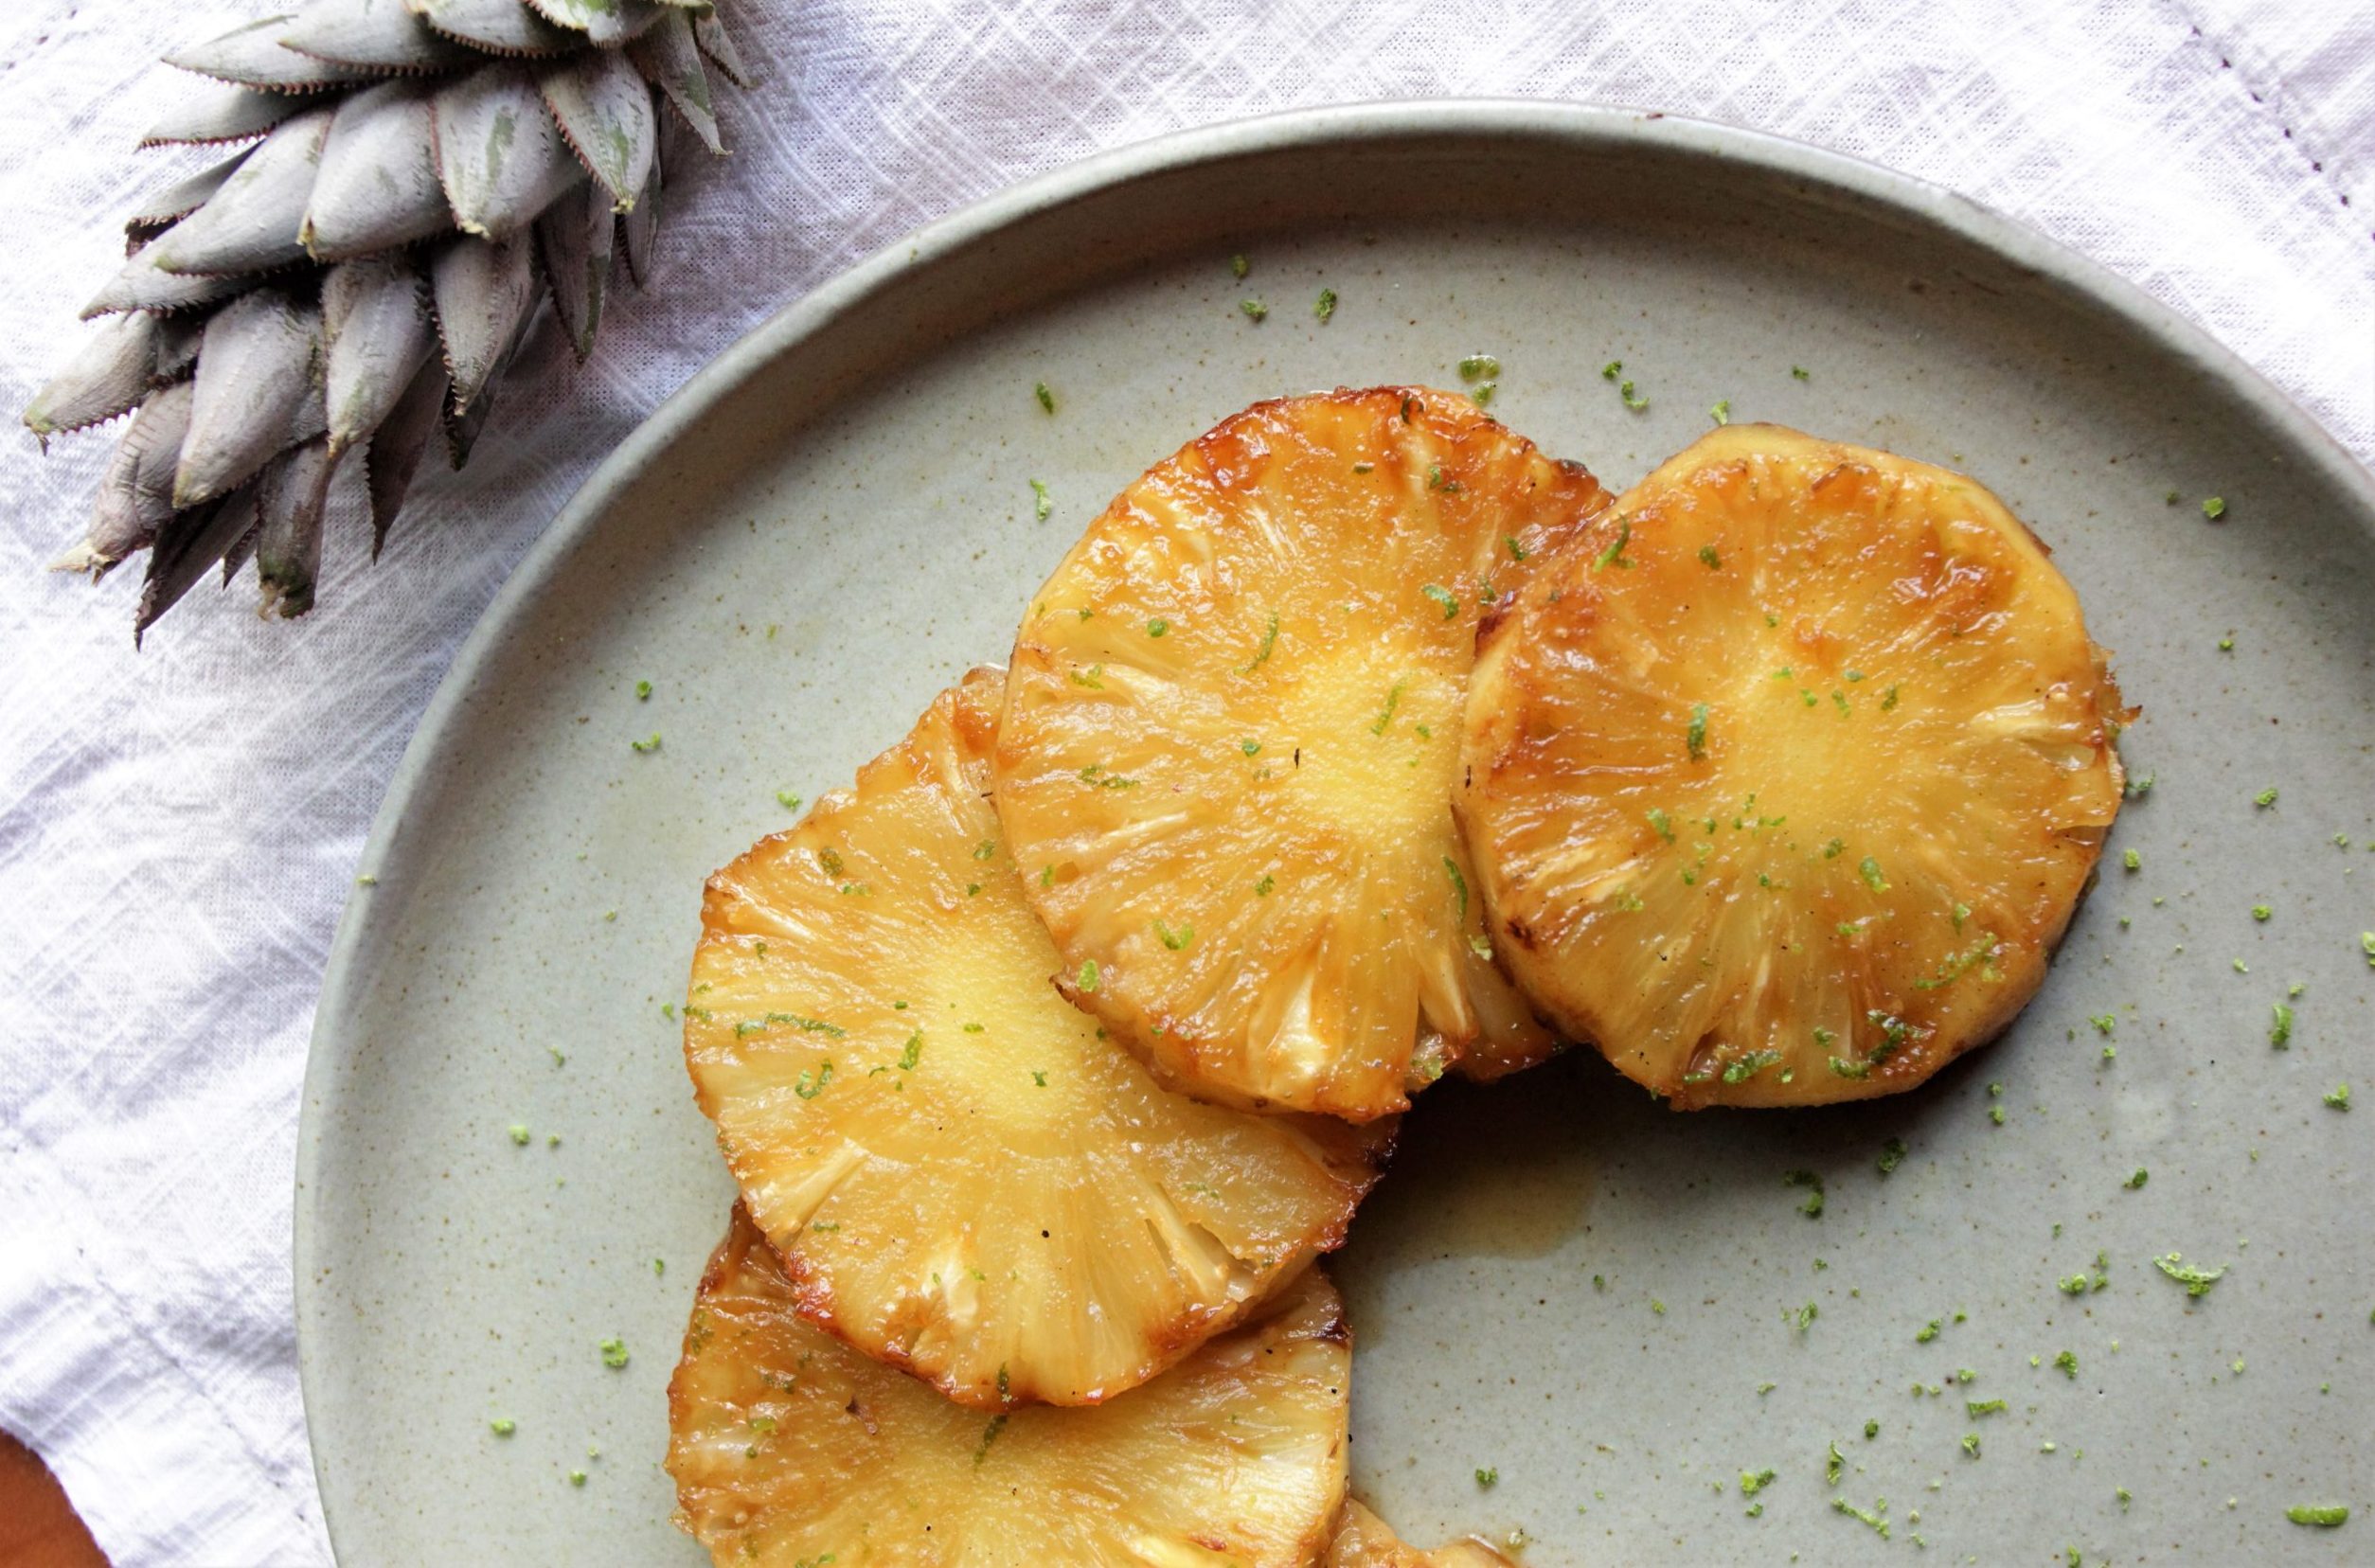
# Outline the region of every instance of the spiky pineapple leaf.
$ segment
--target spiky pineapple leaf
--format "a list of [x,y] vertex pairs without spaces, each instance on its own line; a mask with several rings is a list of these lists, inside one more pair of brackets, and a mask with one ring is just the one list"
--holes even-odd
[[411,258],[399,255],[340,264],[325,275],[322,296],[325,339],[328,440],[332,457],[368,438],[392,410],[438,345],[424,279]]
[[247,155],[243,150],[204,170],[149,194],[126,219],[127,237],[136,250],[192,212],[216,194]]
[[653,161],[644,187],[629,209],[617,218],[620,240],[632,280],[639,290],[645,285],[652,265],[664,190],[664,157]]
[[523,228],[585,173],[564,144],[527,68],[509,63],[491,65],[442,85],[434,98],[435,136],[439,170],[455,225],[467,233],[502,241]]
[[183,382],[153,394],[135,413],[129,429],[113,453],[95,499],[92,520],[83,539],[49,563],[52,570],[85,573],[97,579],[132,553],[149,547],[173,511],[170,490],[193,398],[192,385]]
[[104,322],[72,362],[38,393],[23,417],[26,424],[44,442],[52,434],[82,428],[113,419],[134,408],[155,387],[185,373],[196,352],[196,333],[190,327],[145,312],[131,312]]
[[440,33],[486,52],[519,57],[560,54],[583,45],[584,38],[549,23],[519,0],[405,0],[409,9]]
[[601,316],[612,262],[616,223],[607,193],[591,182],[549,207],[535,224],[538,249],[558,316],[580,363],[590,355]]
[[454,223],[434,153],[433,84],[408,80],[387,81],[349,97],[339,107],[328,135],[298,230],[299,241],[317,260],[338,260],[362,257],[445,232]]
[[372,557],[378,559],[432,437],[438,429],[450,383],[440,360],[432,354],[420,367],[393,408],[372,435],[365,451],[366,484],[373,527]]
[[557,25],[584,35],[597,47],[614,48],[644,33],[668,12],[651,0],[525,0],[528,6]]
[[197,369],[195,401],[175,480],[174,505],[188,508],[215,498],[248,481],[273,455],[326,430],[322,372],[322,324],[318,305],[300,301],[278,288],[256,290],[218,312],[206,324]]
[[164,57],[169,64],[226,82],[287,93],[315,92],[368,80],[378,73],[312,58],[281,45],[281,31],[296,18],[281,14],[250,23],[206,42],[180,49]]
[[320,563],[322,527],[329,486],[336,462],[326,437],[318,437],[277,456],[265,468],[256,486],[259,517],[254,553],[263,595],[262,611],[291,619],[311,610]]
[[598,50],[581,53],[539,72],[539,85],[544,100],[565,140],[597,182],[608,192],[613,206],[623,209],[632,204],[657,154],[657,123],[650,89],[633,65],[617,51]]
[[142,149],[170,145],[208,145],[254,139],[308,108],[303,96],[255,89],[232,83],[209,81],[200,95],[169,111],[151,126],[137,144]]
[[465,45],[438,33],[400,0],[315,0],[278,35],[282,46],[318,60],[372,72],[424,72],[453,69],[471,62],[475,53]]
[[527,238],[500,241],[461,235],[441,247],[432,261],[431,271],[438,325],[449,374],[453,379],[453,406],[457,413],[466,411],[484,389],[536,301],[531,242]]
[[133,311],[166,312],[186,311],[225,300],[253,289],[258,281],[254,277],[183,276],[166,271],[157,265],[157,247],[153,241],[135,251],[123,267],[80,312],[83,319]]
[[683,12],[670,12],[663,22],[630,46],[629,53],[638,69],[662,91],[712,153],[723,152],[701,52],[688,19]]
[[153,246],[155,265],[166,271],[185,275],[236,276],[264,272],[303,261],[307,255],[297,237],[326,136],[334,116],[332,108],[314,109],[279,126],[231,172],[217,194],[160,237]]
[[174,512],[162,526],[152,547],[134,621],[134,642],[137,649],[147,631],[241,539],[256,527],[256,508],[253,490],[242,490],[227,498]]
[[713,8],[695,14],[691,20],[696,45],[736,86],[747,89],[757,83],[759,78],[746,62],[722,12]]

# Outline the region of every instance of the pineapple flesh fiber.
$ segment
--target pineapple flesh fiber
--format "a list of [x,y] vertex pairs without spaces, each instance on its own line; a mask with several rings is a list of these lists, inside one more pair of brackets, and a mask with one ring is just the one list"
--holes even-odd
[[1205,1344],[1159,1379],[1095,1408],[1031,1407],[994,1417],[947,1401],[919,1381],[856,1353],[803,1319],[779,1260],[740,1208],[702,1282],[670,1394],[671,1438],[666,1464],[678,1488],[678,1521],[721,1564],[933,1565],[937,1568],[1016,1568],[1053,1563],[1142,1564],[1149,1568],[1294,1568],[1315,1561],[1326,1544],[1346,1482],[1349,1339],[1338,1296],[1316,1266],[1288,1283],[1258,1317]]
[[1389,1147],[1391,1123],[1354,1127],[1330,1118],[1251,1115],[1168,1092],[1048,983],[1057,955],[1030,909],[985,792],[1003,680],[982,668],[937,699],[911,734],[787,832],[769,838],[710,879],[686,1011],[685,1048],[692,1079],[755,1220],[782,1253],[800,1310],[868,1355],[906,1369],[960,1403],[995,1410],[1026,1401],[1088,1405],[1142,1383],[1241,1317],[1320,1252],[1337,1246]]
[[135,639],[219,564],[225,581],[253,560],[267,612],[293,617],[313,607],[331,477],[348,452],[360,454],[376,556],[433,444],[459,469],[491,414],[497,384],[547,301],[580,361],[591,352],[616,252],[638,285],[650,270],[670,130],[662,103],[713,152],[722,151],[708,73],[746,85],[752,79],[715,0],[316,0],[168,57],[207,85],[150,128],[143,148],[201,148],[221,161],[158,190],[128,218],[129,260],[82,312],[102,322],[24,413],[39,439],[133,415],[103,476],[84,538],[51,564],[98,579],[144,550],[150,561],[134,615]]
[[1675,1106],[1810,1104],[1899,1092],[2002,1030],[2034,992],[2092,872],[2123,794],[2115,738],[2131,717],[2049,552],[1994,496],[1968,478],[1932,466],[1764,425],[1719,430],[1652,472],[1485,627],[1468,710],[1458,806],[1500,952],[1548,1018]]
[[1552,1045],[1497,968],[1448,802],[1478,618],[1505,599],[1534,561],[1606,506],[1606,492],[1580,466],[1552,461],[1455,393],[1389,387],[1277,400],[1237,414],[1146,472],[1094,522],[1039,593],[1017,639],[996,759],[996,803],[1029,897],[1062,953],[1061,984],[1170,1085],[1218,1103],[1366,1119],[1389,1114],[1454,1061],[1486,1078],[1541,1060]]
[[1348,1499],[1338,1518],[1324,1559],[1324,1568],[1514,1568],[1510,1559],[1477,1540],[1460,1541],[1431,1550],[1424,1550],[1405,1544],[1384,1522],[1359,1502]]

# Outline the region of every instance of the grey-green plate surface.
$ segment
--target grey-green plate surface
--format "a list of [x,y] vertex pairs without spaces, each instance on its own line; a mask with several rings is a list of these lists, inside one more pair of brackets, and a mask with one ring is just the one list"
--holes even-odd
[[[2124,749],[2153,790],[2131,807],[2046,988],[2009,1036],[1908,1096],[1831,1113],[1673,1115],[1578,1055],[1488,1092],[1444,1086],[1407,1119],[1402,1157],[1336,1264],[1356,1328],[1355,1487],[1415,1539],[1524,1529],[1531,1563],[1895,1561],[1918,1536],[1951,1561],[2368,1561],[2375,1517],[2325,1532],[2284,1521],[2298,1502],[2375,1508],[2367,1390],[2375,1384],[2375,977],[2359,941],[2375,913],[2375,489],[2311,423],[2191,327],[2030,233],[1920,183],[1741,131],[1580,108],[1442,103],[1322,112],[1198,132],[1067,169],[942,223],[786,310],[697,378],[598,472],[523,564],[459,656],[393,782],[334,952],[307,1083],[295,1240],[304,1388],[329,1522],[346,1562],[693,1563],[700,1554],[670,1528],[663,1386],[730,1186],[686,1083],[674,1023],[705,875],[889,742],[967,665],[1002,658],[1027,597],[1089,517],[1144,466],[1249,401],[1337,383],[1450,383],[1466,352],[1502,359],[1497,415],[1620,487],[1707,427],[1710,404],[1961,467],[1995,488],[2054,546],[2144,717]],[[2170,1251],[2227,1273],[2198,1300],[2153,1268]],[[2290,1050],[2270,1048],[2271,1007],[2299,987]],[[1820,1173],[1828,1203],[1809,1219],[1793,1169]],[[1614,360],[1649,403],[1630,412],[1600,367]],[[1886,1516],[1890,1540],[1833,1507],[1833,1498]],[[1737,1478],[1772,1468],[1756,1518]],[[2352,1079],[2361,1110],[2321,1103]]]

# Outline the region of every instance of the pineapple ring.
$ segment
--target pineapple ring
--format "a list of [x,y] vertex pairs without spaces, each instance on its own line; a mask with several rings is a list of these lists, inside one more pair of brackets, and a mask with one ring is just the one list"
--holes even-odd
[[1382,1519],[1358,1502],[1348,1498],[1337,1519],[1323,1563],[1325,1568],[1516,1568],[1510,1559],[1476,1539],[1457,1541],[1431,1550],[1422,1550],[1404,1543]]
[[1676,1106],[1808,1104],[1907,1089],[2004,1027],[2035,991],[2092,871],[2123,793],[2114,738],[2131,717],[2084,628],[2077,597],[2033,535],[1980,485],[1945,470],[1770,426],[1728,426],[1666,462],[1544,569],[1483,633],[1464,735],[1459,810],[1501,948],[1518,981],[1552,1020]]
[[1494,966],[1449,801],[1476,620],[1540,552],[1606,506],[1606,493],[1582,468],[1553,462],[1454,393],[1384,388],[1277,400],[1235,415],[1140,477],[1093,523],[1040,593],[1017,638],[996,758],[997,805],[1032,900],[1063,959],[1059,981],[1172,1086],[1222,1103],[1371,1118],[1404,1109],[1408,1093],[1463,1056],[1485,1077],[1540,1060],[1553,1044]]
[[666,1464],[678,1488],[678,1521],[720,1564],[762,1563],[1131,1563],[1285,1568],[1316,1560],[1346,1484],[1350,1345],[1338,1296],[1316,1266],[1303,1271],[1258,1318],[1211,1342],[1147,1386],[1094,1409],[1028,1408],[991,1417],[945,1400],[915,1380],[855,1353],[803,1320],[781,1265],[740,1207],[703,1279],[670,1393],[671,1440]]
[[684,1047],[698,1096],[756,1219],[785,1256],[803,1312],[867,1354],[905,1368],[967,1405],[1089,1404],[1146,1381],[1245,1313],[1318,1253],[1338,1246],[1390,1143],[1390,1126],[1360,1130],[1325,1118],[1252,1116],[1168,1092],[1047,982],[1056,955],[1027,905],[984,793],[1002,678],[982,668],[938,698],[904,741],[861,770],[855,790],[827,795],[795,829],[765,840],[709,881],[687,1007]]

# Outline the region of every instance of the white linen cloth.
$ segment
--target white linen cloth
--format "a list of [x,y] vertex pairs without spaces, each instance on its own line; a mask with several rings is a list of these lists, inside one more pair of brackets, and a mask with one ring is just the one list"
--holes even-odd
[[[578,369],[550,333],[519,369],[469,470],[425,480],[380,564],[366,566],[351,496],[334,518],[319,613],[299,624],[259,624],[244,583],[226,599],[203,585],[134,652],[128,632],[137,567],[96,590],[39,569],[79,532],[110,437],[0,441],[0,1424],[45,1454],[116,1563],[315,1563],[328,1559],[295,1372],[290,1252],[293,1152],[307,1038],[328,943],[385,781],[436,681],[500,580],[597,460],[694,369],[768,312],[922,222],[1051,165],[1176,128],[1300,104],[1410,97],[1519,95],[1643,106],[1753,126],[1869,158],[1957,188],[2098,258],[2212,330],[2367,460],[2375,452],[2375,12],[2368,0],[1336,0],[1097,3],[1093,0],[738,0],[731,8],[766,82],[722,102],[733,153],[673,187],[653,289],[617,296],[594,361]],[[286,6],[268,0],[14,0],[0,22],[0,403],[12,415],[80,341],[74,312],[117,263],[128,204],[197,160],[132,151],[136,135],[187,80],[153,62],[161,52]]]

